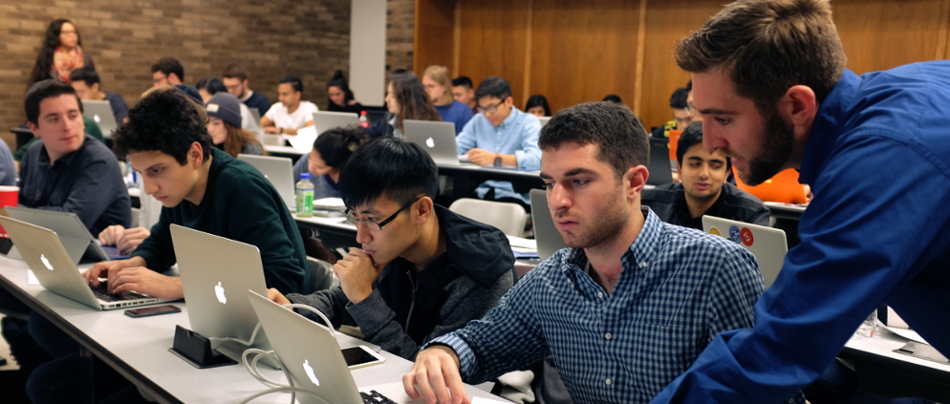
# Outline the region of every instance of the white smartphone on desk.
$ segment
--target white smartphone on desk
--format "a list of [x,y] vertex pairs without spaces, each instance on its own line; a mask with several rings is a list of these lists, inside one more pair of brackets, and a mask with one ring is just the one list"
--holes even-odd
[[344,358],[347,365],[350,369],[354,369],[361,368],[377,364],[381,364],[385,362],[385,358],[384,358],[366,346],[360,345],[359,346],[341,349]]

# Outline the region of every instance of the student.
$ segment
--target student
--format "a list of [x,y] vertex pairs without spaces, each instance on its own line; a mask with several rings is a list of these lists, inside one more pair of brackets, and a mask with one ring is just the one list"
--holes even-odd
[[301,101],[303,85],[300,79],[295,76],[286,76],[280,80],[277,88],[278,92],[279,102],[271,106],[261,118],[261,125],[267,134],[279,134],[296,135],[298,129],[313,125],[313,113],[319,111],[318,107],[310,101]]
[[75,213],[92,234],[97,234],[108,226],[115,224],[129,226],[131,222],[131,201],[115,155],[100,141],[85,135],[81,102],[75,91],[70,85],[54,80],[47,80],[36,83],[27,93],[25,104],[28,126],[39,141],[32,144],[22,158],[20,168],[20,181],[19,204],[26,207]]
[[[335,328],[341,324],[358,325],[366,340],[411,361],[421,345],[480,317],[510,288],[514,281],[514,259],[506,237],[500,230],[460,216],[432,202],[438,191],[438,170],[433,160],[420,146],[394,138],[382,138],[368,144],[356,152],[345,166],[340,178],[341,194],[348,209],[347,215],[357,228],[357,239],[363,249],[352,248],[348,255],[334,265],[334,273],[340,278],[340,286],[311,294],[290,294],[285,297],[272,288],[268,293],[270,298],[279,304],[298,303],[310,305],[325,313]],[[300,311],[309,317],[316,319],[309,311]]]
[[[212,96],[220,92],[227,92],[226,88],[221,80],[215,77],[208,77],[198,81],[196,87],[201,97],[202,105],[206,104],[210,100]],[[240,102],[241,128],[250,131],[260,138],[263,134],[263,130],[257,120],[252,114],[246,104]]]
[[[709,150],[721,149],[731,159],[741,180],[755,186],[788,167],[800,170],[800,182],[810,184],[814,196],[799,224],[800,244],[789,251],[777,280],[757,303],[755,327],[725,332],[706,348],[693,367],[670,384],[653,402],[773,402],[810,383],[828,366],[861,322],[883,302],[895,310],[918,333],[944,355],[950,355],[950,300],[950,279],[946,278],[950,249],[950,214],[945,205],[950,198],[950,147],[945,130],[950,124],[950,63],[943,61],[919,63],[859,76],[846,68],[845,54],[832,17],[829,0],[750,0],[730,3],[700,29],[678,43],[675,55],[678,66],[692,73],[694,104],[703,115],[704,145]],[[882,170],[897,171],[885,183],[876,180]]]
[[254,134],[242,128],[240,109],[241,102],[232,94],[225,92],[219,92],[210,98],[205,106],[209,118],[206,126],[213,145],[233,157],[237,157],[237,154],[242,154],[262,155],[264,150],[262,145]]
[[478,113],[474,92],[474,85],[471,79],[466,76],[460,76],[452,80],[452,94],[454,99],[468,106],[472,111],[473,115]]
[[678,130],[685,131],[687,127],[692,121],[692,115],[688,107],[687,100],[689,91],[685,88],[678,88],[673,92],[669,101],[669,105],[673,113],[673,120],[667,121],[664,125],[654,128],[652,132],[652,136],[658,138],[669,138],[669,130]]
[[452,122],[455,126],[456,135],[460,132],[465,125],[472,117],[473,113],[467,105],[453,99],[452,91],[450,91],[451,81],[447,67],[434,65],[426,68],[422,79],[422,83],[429,98],[430,102],[432,102],[443,121]]
[[525,112],[532,115],[539,117],[547,117],[551,116],[551,111],[546,98],[542,95],[532,95],[527,101],[525,107]]
[[302,156],[294,165],[293,169],[294,181],[299,181],[301,173],[308,172],[312,175],[311,180],[314,184],[314,199],[333,197],[340,197],[339,179],[342,169],[354,152],[366,143],[367,137],[363,129],[357,126],[334,128],[324,132],[314,141],[313,148],[308,154]]
[[190,98],[200,105],[203,105],[202,99],[196,88],[190,85],[184,84],[184,69],[180,62],[176,59],[171,57],[163,57],[155,64],[151,66],[153,82],[153,88],[157,88],[165,86],[171,86],[183,92]]
[[263,95],[254,91],[249,88],[247,71],[241,66],[237,64],[232,64],[227,67],[224,72],[222,81],[228,92],[236,97],[249,108],[257,108],[260,114],[266,113],[269,109],[271,105],[270,101]]
[[728,175],[731,171],[731,163],[722,150],[708,151],[703,147],[702,122],[694,122],[684,131],[679,140],[677,150],[677,170],[681,182],[663,185],[643,192],[642,203],[652,209],[662,221],[673,224],[703,230],[702,215],[708,215],[766,226],[770,223],[770,212],[758,198],[727,182]]
[[101,89],[101,84],[99,74],[93,69],[88,67],[84,67],[72,71],[69,76],[70,78],[70,84],[76,91],[81,100],[94,100],[98,101],[105,100],[109,102],[116,122],[120,124],[124,122],[128,115],[128,107],[124,99],[119,95],[109,91],[105,91]]
[[407,119],[435,121],[441,121],[441,117],[431,103],[419,78],[413,72],[405,72],[392,75],[388,84],[385,100],[389,113],[385,119],[379,119],[368,131],[369,138],[373,139],[384,136],[403,137],[403,121]]
[[72,21],[64,19],[57,19],[50,22],[48,26],[28,81],[28,89],[40,81],[52,78],[66,83],[70,81],[69,76],[70,72],[75,69],[85,67],[96,68],[89,54],[84,52],[80,35],[77,27]]
[[622,100],[618,95],[614,94],[610,94],[606,96],[605,96],[602,101],[605,102],[610,102],[618,104],[623,104]]
[[[458,154],[467,154],[469,161],[482,166],[508,166],[526,169],[537,169],[540,165],[541,151],[538,147],[538,137],[541,126],[537,117],[523,112],[514,107],[509,83],[505,79],[493,76],[486,79],[480,83],[476,92],[479,114],[474,117],[457,137]],[[476,190],[478,197],[483,199],[512,200],[525,205],[530,204],[527,193],[521,194],[515,192],[510,182],[489,180],[483,183]]]
[[562,239],[569,246],[529,271],[486,316],[425,345],[403,382],[410,397],[459,403],[465,395],[462,382],[479,383],[508,371],[525,368],[551,354],[573,400],[580,402],[634,403],[646,401],[689,366],[703,347],[721,331],[753,324],[752,306],[765,287],[751,253],[725,239],[661,222],[649,209],[641,208],[639,195],[647,182],[648,136],[638,119],[625,106],[599,102],[577,105],[558,112],[543,130],[540,141],[543,150],[541,176],[547,188],[548,206]]
[[363,105],[354,99],[354,95],[349,86],[341,70],[337,70],[332,78],[327,84],[328,106],[328,111],[335,112],[350,112],[360,114],[364,109]]
[[308,291],[309,285],[302,243],[296,231],[296,224],[276,190],[262,175],[250,166],[213,147],[204,123],[205,119],[198,106],[191,103],[178,91],[159,89],[147,96],[130,111],[130,120],[117,131],[115,136],[116,150],[128,155],[130,164],[141,174],[144,192],[160,201],[163,207],[159,221],[152,229],[152,234],[134,251],[129,259],[98,263],[83,275],[90,284],[98,285],[100,276],[108,279],[109,291],[113,293],[134,289],[138,292],[165,298],[179,298],[183,296],[180,279],[163,275],[155,271],[163,271],[176,262],[169,231],[170,224],[174,223],[257,246],[261,251],[266,284],[286,292]]

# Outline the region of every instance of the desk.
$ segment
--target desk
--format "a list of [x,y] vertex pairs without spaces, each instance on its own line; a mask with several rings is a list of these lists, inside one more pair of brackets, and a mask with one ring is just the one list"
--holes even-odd
[[[27,279],[26,262],[0,257],[0,285],[77,340],[82,346],[161,403],[181,403],[238,402],[251,395],[266,389],[240,365],[198,370],[167,351],[172,344],[175,325],[189,326],[186,304],[179,302],[174,304],[184,310],[180,313],[134,319],[124,315],[122,310],[100,312],[61,296],[45,290],[39,285],[29,285]],[[401,376],[411,368],[411,362],[381,350],[385,363],[351,371],[358,387],[363,387],[401,381]],[[256,399],[254,403],[288,403],[290,394],[276,393]],[[338,333],[341,347],[355,346],[360,341]],[[262,373],[277,380],[284,380],[281,372],[265,368]],[[483,391],[470,387],[468,391],[471,396],[494,397]]]
[[451,202],[461,198],[468,197],[468,193],[474,182],[480,183],[487,180],[509,181],[513,183],[516,192],[527,192],[527,189],[534,188],[543,189],[543,183],[539,176],[540,170],[527,170],[499,168],[469,164],[460,165],[438,165],[439,174],[453,177],[453,188],[450,201],[446,203],[447,207]]
[[316,230],[321,241],[329,249],[356,247],[361,247],[356,241],[356,227],[344,217],[322,217],[318,216],[310,217],[299,217],[294,215],[295,220],[299,226],[310,228]]
[[904,345],[907,340],[881,327],[879,327],[874,337],[870,339],[859,336],[855,336],[850,339],[839,356],[852,362],[862,389],[875,394],[890,397],[923,397],[942,402],[950,402],[950,366],[911,356],[892,352]]

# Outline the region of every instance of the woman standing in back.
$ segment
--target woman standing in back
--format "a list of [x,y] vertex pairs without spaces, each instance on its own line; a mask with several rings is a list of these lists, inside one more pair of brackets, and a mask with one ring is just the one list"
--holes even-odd
[[29,79],[28,88],[36,82],[51,78],[69,83],[69,72],[82,67],[88,67],[96,69],[90,56],[84,52],[81,46],[81,39],[77,28],[71,21],[64,19],[56,19],[49,24],[45,36]]

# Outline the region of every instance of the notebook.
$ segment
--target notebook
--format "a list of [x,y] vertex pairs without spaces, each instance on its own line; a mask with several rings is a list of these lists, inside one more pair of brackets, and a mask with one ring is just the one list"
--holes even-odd
[[[248,341],[258,321],[246,297],[248,289],[266,295],[266,290],[263,266],[258,247],[178,225],[172,223],[170,230],[177,260],[185,299],[188,304],[188,315],[191,329],[205,337],[230,337]],[[218,351],[240,363],[241,353],[249,347],[228,341],[220,346],[213,345]],[[263,332],[259,332],[252,346],[269,350],[267,339]]]
[[550,257],[557,251],[568,246],[564,243],[562,238],[554,223],[550,210],[547,205],[546,195],[546,191],[541,189],[530,189],[529,194],[531,205],[531,213],[535,239],[537,243],[537,252],[540,260],[544,260]]
[[711,234],[718,235],[731,240],[747,249],[755,256],[766,287],[770,287],[778,275],[783,265],[784,259],[788,249],[785,232],[779,229],[705,215],[702,219],[704,231]]
[[400,381],[371,387],[362,392],[358,389],[342,355],[339,344],[329,329],[271,301],[255,291],[246,291],[247,295],[255,313],[270,336],[271,344],[284,369],[290,373],[294,386],[311,391],[313,394],[299,393],[295,396],[300,404],[358,404],[384,402],[363,399],[372,392],[380,394],[397,403],[424,403],[424,400],[410,401]]
[[282,157],[274,157],[242,154],[238,154],[237,158],[250,164],[268,179],[277,191],[288,208],[291,212],[295,212],[296,205],[295,190],[295,185],[293,181],[293,165],[291,159]]
[[83,100],[83,115],[91,119],[96,122],[104,137],[109,138],[118,125],[113,112],[110,102],[103,100]]
[[78,265],[85,256],[85,261],[96,262],[113,259],[122,259],[129,257],[126,255],[120,255],[115,247],[102,247],[97,238],[91,235],[86,227],[75,213],[34,209],[22,207],[7,207],[6,210],[10,217],[19,220],[54,231],[57,235],[74,263]]
[[41,285],[46,289],[98,310],[111,310],[166,302],[174,299],[162,299],[129,292],[113,295],[108,295],[105,282],[100,283],[99,288],[88,285],[55,232],[51,230],[8,217],[0,217],[0,224],[8,233],[24,259]]
[[647,182],[650,185],[659,185],[668,184],[673,182],[671,164],[676,165],[669,159],[668,139],[664,138],[658,138],[650,137],[650,159],[648,167],[649,176]]
[[345,112],[333,112],[319,111],[313,113],[313,121],[318,135],[323,133],[328,130],[336,128],[359,124],[358,123],[359,116],[353,113]]
[[456,142],[455,125],[451,122],[428,121],[412,120],[403,120],[404,134],[406,140],[417,144],[427,151],[437,165],[442,166],[459,166],[463,158],[467,163],[467,158],[463,155],[459,156]]

